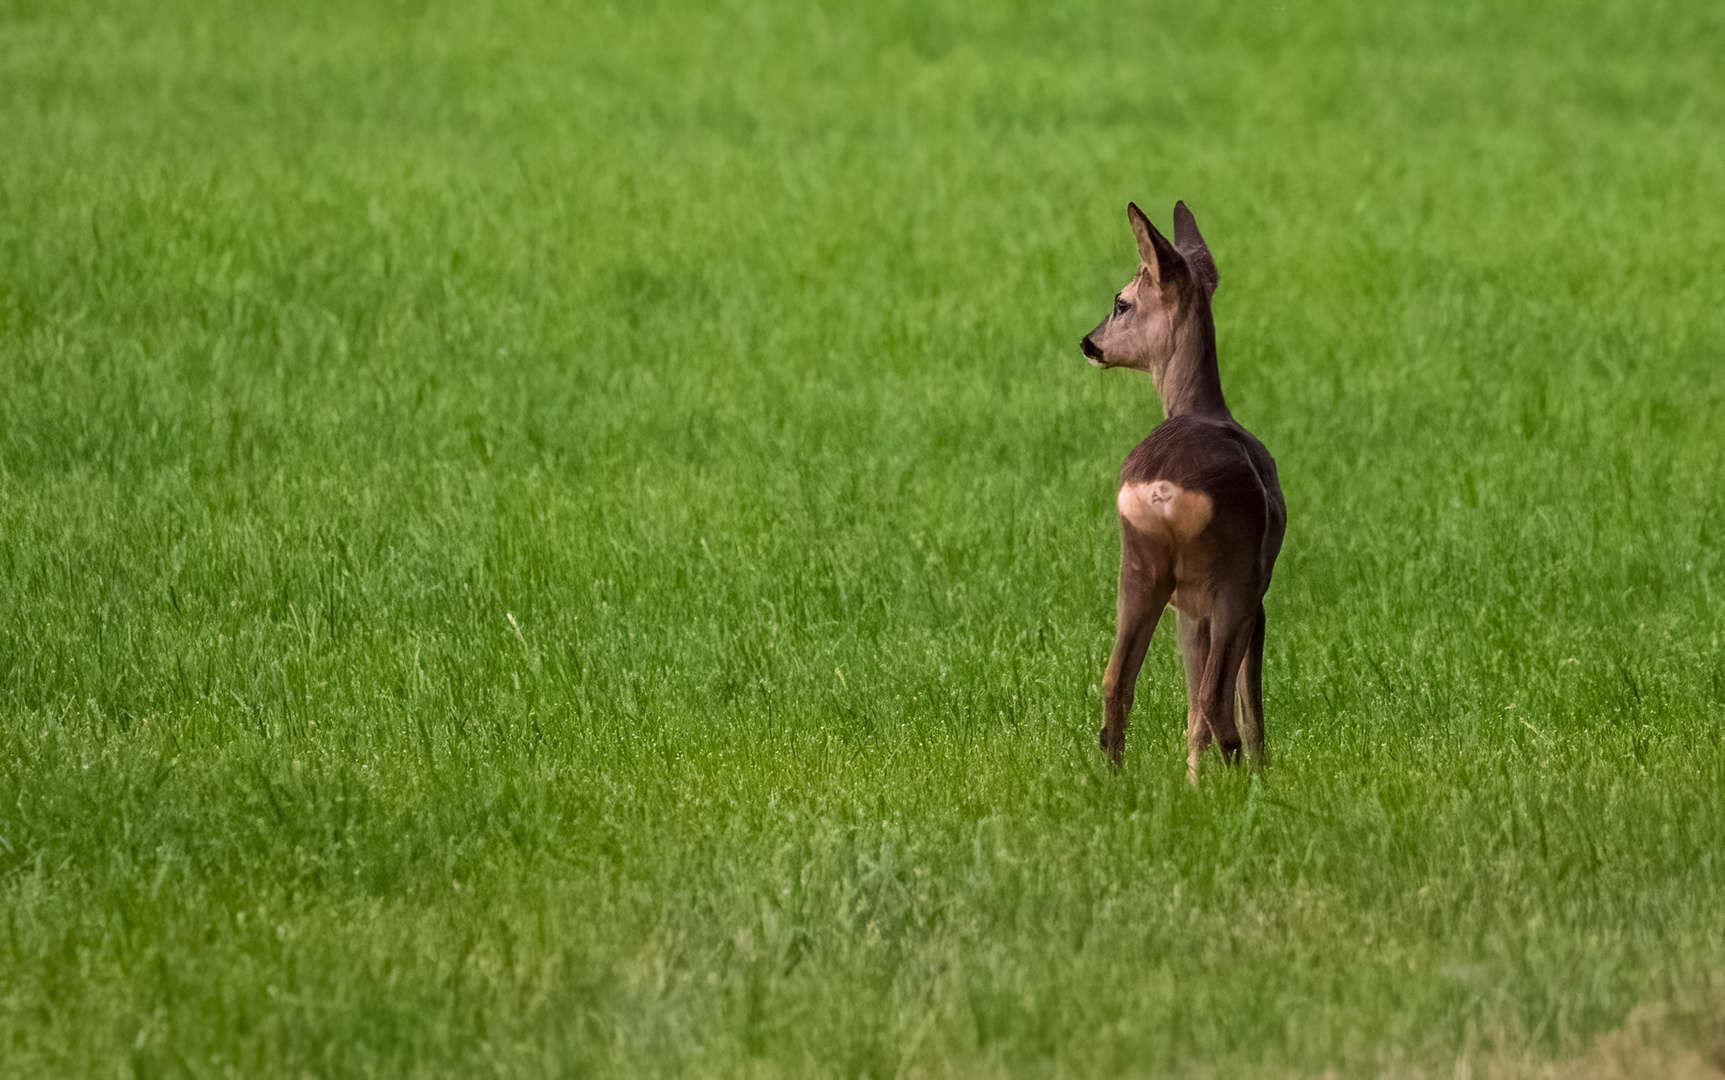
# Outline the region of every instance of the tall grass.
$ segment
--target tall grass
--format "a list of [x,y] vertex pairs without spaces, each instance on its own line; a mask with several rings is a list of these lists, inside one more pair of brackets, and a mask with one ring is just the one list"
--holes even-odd
[[[1725,972],[1724,331],[1718,269],[1725,252],[1725,19],[1705,5],[959,5],[12,3],[0,13],[0,1075],[266,1075],[1359,1075],[1574,1057],[1644,1004],[1668,1009],[1668,1037],[1707,1049]],[[1165,216],[1177,196],[1192,204],[1216,255],[1224,390],[1278,459],[1292,519],[1268,612],[1269,772],[1184,782],[1179,662],[1160,639],[1144,671],[1123,773],[1095,752],[1117,553],[1111,483],[1121,457],[1160,417],[1147,379],[1089,370],[1075,346],[1133,267],[1126,199]]]

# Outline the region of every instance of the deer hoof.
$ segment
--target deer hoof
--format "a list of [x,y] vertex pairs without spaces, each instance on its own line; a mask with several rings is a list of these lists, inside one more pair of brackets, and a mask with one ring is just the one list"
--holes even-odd
[[1124,739],[1123,732],[1114,732],[1105,726],[1099,733],[1099,744],[1100,748],[1110,761],[1113,766],[1118,767],[1122,764],[1123,760]]

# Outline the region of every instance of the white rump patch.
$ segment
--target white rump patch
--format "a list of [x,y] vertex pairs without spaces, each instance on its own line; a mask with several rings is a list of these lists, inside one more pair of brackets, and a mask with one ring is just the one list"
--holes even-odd
[[1201,533],[1210,522],[1213,512],[1213,500],[1204,492],[1184,489],[1166,480],[1122,485],[1117,496],[1117,506],[1120,514],[1136,531],[1147,534],[1161,534],[1176,540],[1187,540]]

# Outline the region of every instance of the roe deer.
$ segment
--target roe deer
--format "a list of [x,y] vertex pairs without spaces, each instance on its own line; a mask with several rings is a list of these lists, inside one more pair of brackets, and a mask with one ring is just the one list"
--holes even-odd
[[1124,459],[1117,496],[1122,542],[1116,641],[1104,678],[1104,720],[1099,744],[1117,766],[1121,761],[1137,675],[1165,605],[1175,607],[1188,687],[1187,735],[1189,776],[1195,783],[1201,756],[1214,740],[1228,761],[1238,761],[1242,748],[1250,765],[1261,766],[1264,754],[1261,678],[1266,616],[1262,604],[1283,539],[1287,516],[1273,460],[1261,442],[1234,420],[1224,400],[1219,377],[1211,299],[1219,280],[1216,267],[1190,212],[1182,201],[1174,206],[1175,241],[1170,244],[1135,204],[1127,208],[1142,265],[1116,297],[1111,315],[1081,340],[1082,351],[1095,366],[1132,368],[1150,372],[1166,419]]

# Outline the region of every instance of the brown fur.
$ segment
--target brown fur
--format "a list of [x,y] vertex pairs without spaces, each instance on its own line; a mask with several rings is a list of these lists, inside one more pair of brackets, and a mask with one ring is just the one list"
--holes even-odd
[[1255,767],[1265,760],[1261,684],[1265,621],[1262,602],[1285,531],[1286,513],[1273,460],[1262,444],[1233,419],[1220,390],[1211,299],[1218,282],[1216,266],[1184,202],[1175,207],[1175,242],[1170,243],[1133,203],[1127,210],[1141,256],[1140,269],[1116,298],[1115,311],[1080,343],[1085,354],[1097,366],[1133,368],[1151,373],[1166,418],[1124,460],[1117,495],[1122,541],[1116,644],[1104,678],[1105,715],[1100,747],[1120,764],[1137,675],[1164,607],[1176,608],[1188,686],[1188,766],[1195,781],[1202,753],[1214,742],[1230,762],[1244,755]]

